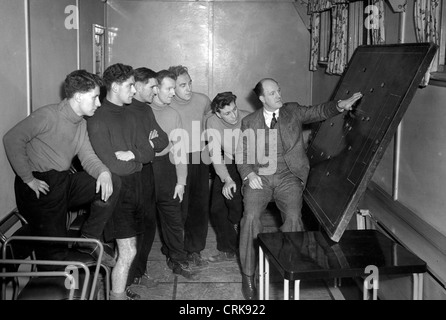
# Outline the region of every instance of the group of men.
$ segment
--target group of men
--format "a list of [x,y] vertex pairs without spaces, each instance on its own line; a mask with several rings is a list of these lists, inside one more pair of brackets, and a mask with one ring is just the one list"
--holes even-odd
[[[283,219],[282,231],[303,231],[301,217],[302,195],[309,169],[304,147],[302,124],[323,120],[350,109],[362,95],[357,92],[348,99],[308,107],[282,101],[279,84],[274,79],[264,78],[253,88],[264,107],[252,113],[237,108],[236,97],[232,92],[221,92],[211,101],[206,95],[192,91],[192,80],[187,68],[180,65],[156,72],[144,67],[134,69],[130,66],[118,63],[108,67],[101,77],[79,69],[67,75],[64,83],[65,99],[58,104],[41,107],[6,133],[3,140],[7,156],[16,174],[15,191],[18,210],[29,220],[33,235],[67,236],[67,213],[70,208],[89,205],[89,214],[81,230],[81,237],[100,239],[104,244],[103,263],[113,268],[110,299],[139,299],[138,294],[131,290],[133,283],[150,287],[158,285],[147,273],[147,260],[154,240],[158,215],[162,242],[162,252],[171,271],[187,278],[195,278],[198,271],[209,263],[240,259],[243,295],[247,299],[256,299],[257,295],[254,277],[256,270],[256,255],[255,240],[262,227],[260,217],[269,202],[275,200]],[[36,247],[36,255],[42,259],[64,259],[67,255],[67,247],[53,245]],[[209,217],[216,231],[218,254],[206,259],[200,254],[206,245]],[[77,249],[98,258],[98,247],[79,243]],[[209,158],[217,175],[209,189]],[[76,156],[84,169],[74,172],[69,169]],[[100,89],[105,85],[106,95],[100,102]]]

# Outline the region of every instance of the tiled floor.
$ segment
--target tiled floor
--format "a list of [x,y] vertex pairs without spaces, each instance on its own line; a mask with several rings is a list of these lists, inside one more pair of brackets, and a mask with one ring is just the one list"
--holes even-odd
[[[159,282],[158,286],[149,289],[141,286],[132,286],[132,289],[140,295],[145,300],[243,300],[241,289],[241,275],[239,266],[237,261],[229,261],[218,263],[210,263],[208,267],[199,272],[197,279],[193,280],[188,280],[181,276],[173,274],[171,270],[167,267],[165,257],[161,252],[161,243],[157,234],[150,256],[149,254],[148,273]],[[334,300],[336,297],[336,292],[323,281],[309,282],[302,281],[301,285],[300,298],[303,300]],[[270,299],[274,299],[279,300],[283,299],[283,284],[282,279],[271,267],[271,276]],[[209,226],[206,249],[202,252],[202,256],[206,258],[217,253],[216,246],[216,238],[212,226]],[[263,218],[263,222],[265,226],[265,232],[270,232],[277,231],[277,223],[275,218],[278,213],[273,211],[275,207],[266,211]]]

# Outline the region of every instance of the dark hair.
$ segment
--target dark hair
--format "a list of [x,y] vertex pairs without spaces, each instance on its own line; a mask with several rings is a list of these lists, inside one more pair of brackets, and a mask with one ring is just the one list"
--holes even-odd
[[260,80],[256,85],[253,90],[255,94],[259,97],[264,95],[264,92],[263,83],[268,80],[275,82],[277,84],[278,84],[277,81],[271,78],[265,78],[261,80]]
[[211,103],[211,108],[213,113],[219,112],[220,109],[222,109],[233,102],[235,102],[237,98],[232,92],[225,92],[221,93],[218,93]]
[[158,71],[157,74],[156,78],[158,82],[159,85],[161,85],[162,81],[166,78],[170,78],[176,81],[177,77],[174,73],[168,70],[163,69],[163,70]]
[[157,77],[157,73],[154,71],[148,68],[144,67],[141,67],[134,70],[134,74],[135,82],[140,82],[147,83],[149,80]]
[[103,75],[103,79],[107,90],[108,92],[111,88],[112,83],[117,82],[115,83],[121,84],[134,75],[134,71],[132,67],[130,66],[119,63],[118,63],[108,67],[104,72]]
[[69,99],[73,97],[76,92],[84,93],[89,91],[95,89],[96,86],[100,87],[104,84],[100,76],[90,73],[85,70],[76,70],[67,75],[64,81],[64,90],[66,98]]
[[187,67],[180,65],[176,66],[170,66],[168,70],[169,71],[173,73],[178,77],[183,74],[189,74],[188,69]]

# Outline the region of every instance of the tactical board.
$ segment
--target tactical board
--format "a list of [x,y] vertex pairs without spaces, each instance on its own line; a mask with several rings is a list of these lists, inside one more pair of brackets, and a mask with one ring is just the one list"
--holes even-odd
[[353,110],[322,122],[315,131],[307,149],[307,153],[311,168],[303,198],[333,241],[339,241],[364,193],[371,178],[396,130],[436,52],[436,46],[431,43],[413,44],[382,45],[376,46],[361,46],[356,49],[332,96],[335,101],[348,98],[355,92],[361,92],[364,96],[357,103]]

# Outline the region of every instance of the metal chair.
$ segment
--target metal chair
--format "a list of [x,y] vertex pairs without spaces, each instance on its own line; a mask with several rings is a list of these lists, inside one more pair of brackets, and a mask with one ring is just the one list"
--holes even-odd
[[[11,235],[30,235],[29,226],[26,220],[17,210],[13,210],[0,222],[0,248],[3,247],[6,252],[7,259],[23,260],[26,259],[35,259],[34,251],[31,245],[22,242],[16,245],[14,249],[9,245],[5,246],[5,242]],[[17,299],[17,291],[19,283],[18,281],[18,277],[10,277],[8,278],[0,279],[1,287],[1,293],[5,293],[5,286],[11,283],[13,292],[13,297]],[[10,264],[5,267],[7,271],[12,272],[17,271],[19,265]],[[36,269],[36,265],[31,265],[33,271]],[[0,300],[2,297],[0,294]]]
[[[6,259],[35,259],[34,248],[33,243],[28,243],[25,241],[14,242],[14,247],[5,240],[12,236],[31,236],[30,227],[24,217],[15,209],[6,216],[0,223],[0,245],[3,245],[6,252]],[[70,248],[75,241],[75,238],[80,238],[80,232],[81,222],[85,217],[85,213],[82,209],[78,212],[69,212],[67,220],[71,222],[67,225],[68,233],[68,237],[72,240],[67,244]],[[109,295],[111,284],[111,269],[101,263],[100,266],[104,281],[105,287],[105,299],[109,301]],[[0,301],[2,297],[1,294],[5,292],[5,286],[12,283],[13,298],[17,299],[18,277],[10,277],[0,280],[1,286]],[[80,260],[89,267],[95,267],[97,261],[87,254],[79,253],[72,256],[75,261]],[[10,264],[6,266],[7,271],[17,271],[18,265]],[[36,268],[36,264],[31,264],[32,268]]]
[[[0,278],[5,278],[10,277],[17,280],[20,277],[29,277],[30,279],[27,284],[27,285],[45,278],[47,283],[49,278],[51,283],[60,287],[61,288],[63,283],[64,288],[69,291],[67,300],[74,300],[75,296],[75,291],[79,286],[79,277],[76,277],[72,274],[80,274],[74,271],[77,268],[82,268],[84,273],[82,282],[80,300],[85,300],[87,292],[89,280],[90,280],[90,270],[84,263],[77,261],[55,261],[33,260],[22,260],[12,259],[10,260],[0,259],[0,266],[15,265],[30,265],[34,266],[41,265],[52,265],[65,266],[65,270],[61,271],[37,271],[35,267],[28,271],[0,271]],[[6,300],[6,294],[2,294],[2,300]],[[12,294],[12,299],[15,300],[15,293]],[[62,278],[63,281],[58,281],[57,277]],[[26,286],[21,290],[26,290]]]
[[[87,218],[88,214],[88,210],[81,208],[77,211],[70,211],[68,214],[68,219],[72,222],[67,225],[68,231],[68,237],[80,237],[81,233],[80,231],[84,222]],[[109,295],[111,288],[111,268],[101,263],[101,268],[104,272],[105,290],[105,299],[109,301]],[[94,260],[91,261],[94,262]]]
[[[93,300],[95,295],[97,286],[99,271],[101,267],[101,260],[103,253],[103,247],[101,242],[95,239],[63,237],[18,236],[13,235],[4,241],[2,249],[1,270],[0,277],[11,277],[15,279],[22,276],[31,276],[26,284],[17,295],[17,289],[13,294],[12,299],[44,299],[52,300],[63,299],[74,300],[73,282],[74,284],[74,289],[78,289],[78,285],[82,283],[80,296],[75,298],[83,300],[86,299],[88,294],[88,299]],[[44,260],[24,259],[8,259],[7,254],[8,248],[12,247],[11,242],[18,242],[35,243],[39,241],[44,242],[57,242],[70,243],[74,242],[83,243],[94,243],[99,246],[99,257],[94,266],[94,274],[92,279],[90,279],[90,263],[91,259],[80,253],[75,255],[75,259],[69,259],[69,261]],[[26,264],[34,266],[40,265],[65,266],[65,271],[38,271],[31,269],[31,271],[20,271],[19,268]],[[6,284],[3,280],[1,297],[5,300],[6,294]],[[13,270],[7,270],[8,265],[14,266]],[[61,275],[67,278],[61,280]],[[88,262],[81,262],[85,260]]]

